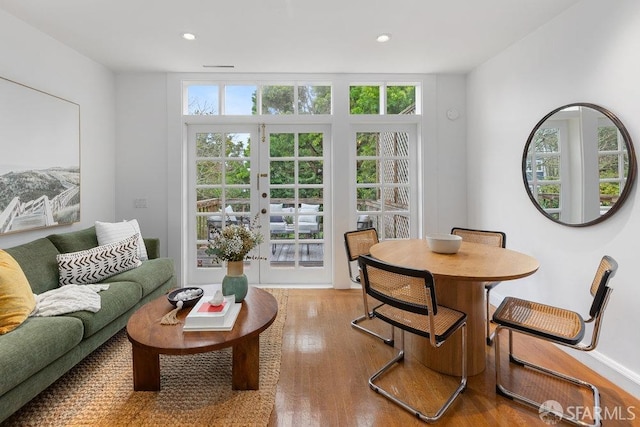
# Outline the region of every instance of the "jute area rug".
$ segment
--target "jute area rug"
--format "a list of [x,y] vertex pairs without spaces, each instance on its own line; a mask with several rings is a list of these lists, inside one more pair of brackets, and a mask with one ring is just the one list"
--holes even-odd
[[285,322],[288,297],[287,289],[266,289],[277,299],[279,310],[275,322],[260,335],[260,389],[255,391],[232,391],[231,386],[231,349],[202,354],[182,356],[161,356],[161,392],[133,392],[131,346],[124,330],[120,332],[29,403],[4,422],[3,426],[215,426],[267,426],[274,404],[280,368],[283,328]]

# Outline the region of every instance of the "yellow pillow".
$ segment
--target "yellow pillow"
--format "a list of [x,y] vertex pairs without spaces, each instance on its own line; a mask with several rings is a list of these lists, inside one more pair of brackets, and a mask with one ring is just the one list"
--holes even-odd
[[29,315],[34,309],[36,304],[34,295],[26,277],[20,266],[12,256],[4,250],[0,250],[0,334],[4,334],[9,332],[18,327]]

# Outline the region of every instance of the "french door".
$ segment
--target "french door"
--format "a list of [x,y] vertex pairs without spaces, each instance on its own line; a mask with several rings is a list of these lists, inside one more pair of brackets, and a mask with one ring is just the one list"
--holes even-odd
[[252,284],[281,284],[330,283],[330,272],[327,263],[330,258],[330,224],[325,214],[329,208],[329,172],[327,166],[330,129],[327,125],[235,125],[190,125],[188,135],[187,229],[189,233],[187,240],[188,283],[193,284],[219,283],[226,272],[225,265],[206,253],[208,240],[215,230],[234,224],[245,226],[252,224],[260,228],[265,241],[252,253],[253,259],[245,261],[245,273]]

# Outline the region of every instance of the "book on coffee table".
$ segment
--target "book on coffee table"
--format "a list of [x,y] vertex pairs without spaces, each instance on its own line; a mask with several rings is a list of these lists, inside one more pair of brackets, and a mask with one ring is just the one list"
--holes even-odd
[[242,303],[235,303],[235,295],[225,296],[222,306],[213,306],[209,303],[210,297],[202,297],[186,317],[184,322],[183,331],[228,331],[232,329],[242,306]]

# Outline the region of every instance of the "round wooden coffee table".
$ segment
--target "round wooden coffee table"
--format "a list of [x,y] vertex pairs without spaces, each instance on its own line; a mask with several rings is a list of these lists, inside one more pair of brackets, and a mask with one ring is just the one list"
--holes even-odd
[[232,389],[237,390],[259,390],[259,334],[270,326],[277,316],[278,306],[276,299],[269,293],[259,288],[250,287],[232,331],[193,331],[183,332],[184,319],[190,310],[185,308],[178,313],[179,325],[162,325],[159,320],[173,308],[164,295],[144,305],[132,315],[127,324],[127,334],[132,346],[134,391],[160,391],[160,354],[175,355],[186,355],[214,351],[232,346]]

